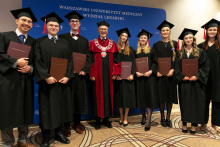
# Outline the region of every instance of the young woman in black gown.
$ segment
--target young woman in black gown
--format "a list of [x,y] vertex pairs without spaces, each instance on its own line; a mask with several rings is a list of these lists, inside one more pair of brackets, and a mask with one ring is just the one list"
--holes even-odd
[[[218,30],[219,25],[220,27],[220,22],[214,19],[212,19],[203,26],[201,27],[206,29],[206,33],[205,40],[204,42],[199,44],[198,47],[204,49],[209,59],[210,65],[210,71],[207,85],[206,90],[206,111],[205,124],[202,124],[201,129],[204,130],[207,128],[207,125],[209,117],[209,110],[210,100],[212,101],[212,105],[211,124],[211,132],[214,134],[218,133],[217,132],[217,127],[215,126],[220,126],[220,116],[219,118],[220,110],[220,61],[220,36],[219,37],[217,36]],[[220,31],[219,34],[220,35]]]
[[[188,29],[184,29],[179,38],[181,40],[183,40],[181,48],[177,54],[177,57],[175,61],[175,74],[178,84],[179,96],[179,100],[181,113],[181,117],[183,124],[182,131],[183,133],[187,133],[187,122],[191,123],[191,127],[190,131],[191,135],[196,133],[195,129],[196,129],[197,124],[204,124],[205,122],[205,118],[206,112],[205,107],[206,103],[205,90],[208,79],[208,76],[210,67],[208,58],[204,50],[197,48],[196,40],[195,35],[198,31]],[[198,72],[194,75],[196,76],[188,77],[182,73],[182,60],[187,60],[189,59],[198,59]]]
[[[162,76],[158,71],[157,74],[157,83],[158,99],[161,116],[161,125],[164,127],[172,127],[172,123],[170,120],[170,116],[172,108],[172,104],[178,104],[177,95],[177,86],[174,74],[175,60],[176,54],[177,42],[176,41],[172,41],[170,37],[171,33],[171,30],[174,25],[167,21],[165,19],[158,27],[157,29],[160,30],[161,36],[162,36],[162,40],[155,43],[153,46],[157,53],[157,57],[160,58],[170,57],[171,63],[171,68],[169,72],[166,76]],[[166,120],[165,117],[164,112],[165,106],[165,102],[166,104],[167,111]]]
[[[132,64],[131,71],[131,75],[126,79],[121,79],[121,77],[119,75],[115,81],[114,79],[114,108],[119,108],[120,116],[119,124],[124,126],[125,128],[128,124],[128,120],[127,115],[128,117],[129,108],[136,108],[135,88],[134,85],[134,75],[136,72],[136,66],[135,62],[134,51],[133,47],[129,46],[128,38],[131,37],[131,36],[128,29],[126,28],[116,31],[119,37],[118,43],[119,51],[120,58],[121,62],[131,62]],[[125,110],[125,114],[123,117],[123,107]]]
[[[157,72],[157,55],[155,49],[150,47],[148,44],[148,38],[152,36],[152,34],[142,29],[142,30],[138,35],[139,38],[136,51],[135,54],[135,58],[148,57],[149,71],[145,73],[142,73],[136,72],[136,77],[135,81],[136,91],[137,107],[141,109],[142,117],[141,125],[145,125],[145,131],[151,130],[150,129],[151,117],[153,109],[158,109],[157,92],[156,76]],[[146,120],[145,109],[147,106],[147,118]],[[147,119],[147,124],[146,122]]]

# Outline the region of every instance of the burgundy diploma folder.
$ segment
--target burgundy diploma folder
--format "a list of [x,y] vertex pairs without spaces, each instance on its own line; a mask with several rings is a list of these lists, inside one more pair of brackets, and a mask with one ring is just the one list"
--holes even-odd
[[158,58],[158,71],[161,75],[166,76],[169,72],[171,69],[171,57],[168,57],[164,58]]
[[143,58],[138,58],[134,59],[136,60],[136,72],[145,73],[149,71],[148,58],[149,57],[141,57]]
[[58,81],[64,77],[66,76],[67,69],[67,65],[68,61],[67,59],[58,58],[52,57],[51,59],[50,74],[50,75],[56,79]]
[[31,48],[31,46],[26,45],[19,43],[11,41],[10,42],[9,46],[7,52],[7,53],[9,56],[17,59],[22,58],[28,58]]
[[190,77],[195,76],[198,72],[198,59],[182,59],[182,74],[190,78]]
[[75,73],[79,73],[85,65],[86,61],[86,54],[84,54],[73,52],[72,55],[73,59],[74,69]]
[[127,79],[131,74],[132,62],[121,62],[121,79]]

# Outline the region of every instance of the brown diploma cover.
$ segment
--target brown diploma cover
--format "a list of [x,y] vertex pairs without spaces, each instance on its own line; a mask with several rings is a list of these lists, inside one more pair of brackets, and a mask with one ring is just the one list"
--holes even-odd
[[132,62],[121,62],[121,79],[127,79],[131,74]]
[[52,57],[51,59],[50,74],[50,75],[56,79],[58,81],[64,77],[66,76],[67,68],[67,64],[68,60],[66,59]]
[[144,57],[140,58],[136,58],[135,61],[136,59],[136,72],[145,73],[149,71],[148,57]]
[[195,76],[198,72],[198,59],[182,59],[182,74],[190,78],[190,77]]
[[158,71],[161,75],[166,76],[169,72],[171,69],[171,57],[168,57],[164,58],[158,58]]
[[73,61],[74,69],[75,73],[79,73],[83,68],[85,66],[86,60],[86,54],[83,54],[74,52],[72,53]]
[[11,41],[10,42],[9,46],[7,52],[7,53],[9,56],[17,59],[22,58],[28,58],[31,48],[31,46],[26,45],[19,43]]

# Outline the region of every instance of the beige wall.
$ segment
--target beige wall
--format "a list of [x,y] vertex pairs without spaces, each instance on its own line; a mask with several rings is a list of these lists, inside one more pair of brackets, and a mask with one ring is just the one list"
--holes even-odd
[[199,28],[206,22],[215,17],[220,10],[220,0],[87,0],[89,1],[100,2],[117,4],[128,5],[145,7],[160,8],[165,10],[167,14],[167,20],[174,24],[175,24],[175,26],[172,30],[172,34],[171,38],[174,40],[178,40],[177,39],[184,28],[188,28],[192,29],[199,30],[199,31],[196,36],[198,41],[196,42],[199,43],[203,41],[202,36],[203,38],[203,29]]
[[[203,41],[202,37],[203,33],[203,31],[200,27],[206,22],[212,18],[214,18],[216,15],[220,10],[220,0],[90,0],[88,1],[101,2],[126,5],[128,5],[146,7],[160,8],[165,10],[167,14],[167,20],[171,22],[176,25],[172,30],[172,39],[176,40],[183,29],[184,27],[199,30],[198,34],[196,35],[198,42],[202,42]],[[1,1],[0,12],[0,19],[1,17],[0,26],[0,32],[12,30],[14,30],[16,26],[14,22],[13,16],[8,12],[13,9],[17,9],[22,7],[22,0],[0,0]]]

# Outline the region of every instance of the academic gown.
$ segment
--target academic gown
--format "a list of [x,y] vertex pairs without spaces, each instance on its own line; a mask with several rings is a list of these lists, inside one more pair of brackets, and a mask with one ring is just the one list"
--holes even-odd
[[40,124],[40,129],[53,129],[59,126],[64,122],[71,122],[73,119],[73,102],[72,79],[68,80],[67,84],[62,84],[58,82],[51,84],[47,84],[45,79],[51,77],[50,72],[51,58],[54,57],[59,58],[68,59],[66,77],[70,78],[74,78],[74,74],[72,54],[68,41],[64,40],[65,39],[59,38],[54,44],[54,41],[49,39],[48,36],[46,36],[36,40],[35,48],[35,69],[36,67],[35,73],[36,83],[39,84],[39,102]]
[[[186,76],[182,74],[182,60],[179,60],[179,52],[178,52],[176,61],[175,66],[175,75],[177,80],[179,93],[179,99],[181,114],[181,118],[183,122],[186,122],[200,124],[204,124],[206,119],[205,118],[206,113],[205,108],[206,103],[205,90],[207,84],[209,73],[210,66],[208,58],[204,50],[198,48],[197,50],[199,51],[198,67],[199,71],[195,76],[199,79],[196,81],[185,81],[181,80]],[[182,59],[194,59],[196,58],[191,54],[190,54],[189,58],[188,58],[186,53],[185,50]]]
[[[177,95],[177,84],[175,78],[175,70],[174,73],[172,77],[164,76],[155,78],[157,79],[157,84],[158,98],[158,102],[160,103],[164,103],[166,102],[171,103],[178,104]],[[162,41],[157,41],[153,46],[157,53],[157,57],[160,58],[171,57],[171,69],[174,69],[175,67],[175,63],[172,59],[173,55],[173,51],[171,50],[172,48],[170,42],[168,43],[166,47],[165,46]],[[177,48],[177,43],[176,41],[172,41],[175,49]]]
[[[14,31],[9,32],[1,33],[0,36],[0,119],[1,117],[0,126],[0,130],[11,129],[17,127],[22,127],[27,125],[31,125],[33,123],[34,101],[34,84],[33,75],[29,73],[22,73],[11,67],[11,66],[18,60],[6,54],[10,41],[12,41],[23,44],[20,39]],[[33,47],[35,40],[35,39],[28,35],[27,39],[24,44]],[[33,66],[33,48],[32,47],[29,54],[28,65]]]
[[137,108],[142,108],[144,107],[156,109],[158,108],[158,106],[157,89],[156,76],[158,68],[157,67],[157,57],[156,50],[153,48],[151,48],[149,53],[145,54],[142,48],[141,53],[137,54],[137,49],[135,52],[135,58],[148,57],[149,70],[152,70],[152,74],[148,77],[143,76],[139,77],[135,77],[136,96],[137,102]]
[[106,56],[104,57],[101,56],[102,51],[99,47],[103,46],[103,41],[99,38],[92,40],[89,43],[89,49],[91,53],[91,66],[90,75],[91,77],[95,77],[95,81],[91,81],[91,89],[92,101],[93,115],[102,118],[109,117],[113,115],[113,84],[112,75],[120,75],[121,73],[121,65],[118,51],[119,51],[118,47],[115,42],[107,38],[104,42],[104,47],[108,48],[106,52]]
[[84,76],[78,74],[80,73],[75,73],[75,77],[73,82],[74,92],[75,109],[75,113],[83,114],[87,114],[88,112],[88,99],[87,80],[88,76],[90,73],[90,65],[91,65],[89,48],[88,41],[88,40],[80,35],[79,36],[77,40],[73,39],[70,33],[62,34],[58,36],[68,41],[69,42],[71,47],[71,51],[74,52],[85,54],[87,55],[86,59],[86,63],[82,70],[83,71],[88,75]]
[[[208,49],[205,51],[209,59],[210,65],[209,77],[208,80],[206,88],[206,97],[207,103],[206,108],[207,112],[206,121],[208,124],[209,114],[209,108],[210,100],[212,100],[212,124],[215,125],[220,126],[220,119],[219,115],[220,111],[220,59],[219,61],[220,55],[220,48],[218,49],[216,49],[216,45],[214,43],[210,48],[208,45]],[[203,48],[203,43],[201,43],[197,46],[200,48]]]
[[[136,102],[135,91],[134,80],[131,81],[123,79],[121,80],[115,80],[113,81],[114,85],[114,108],[136,108]],[[132,65],[131,74],[136,74],[136,66],[135,62],[134,51],[133,47],[129,47],[130,51],[129,57],[128,55],[124,55],[124,50],[125,49],[121,50],[120,57],[121,62],[132,62]]]

